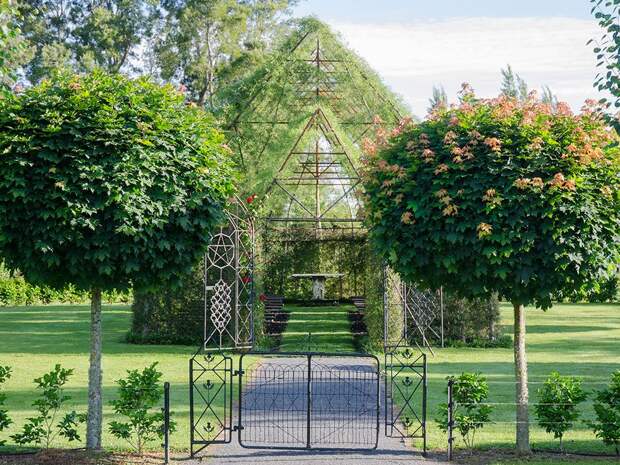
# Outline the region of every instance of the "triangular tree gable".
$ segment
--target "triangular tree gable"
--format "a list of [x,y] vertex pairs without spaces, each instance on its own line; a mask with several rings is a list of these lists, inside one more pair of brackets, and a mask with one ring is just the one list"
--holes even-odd
[[296,29],[266,63],[234,89],[235,94],[228,118],[232,145],[244,174],[243,189],[261,196],[269,193],[269,217],[278,221],[291,220],[317,227],[333,227],[342,222],[359,222],[356,191],[359,186],[358,172],[361,140],[379,125],[394,127],[406,112],[398,100],[363,61],[344,46],[328,27],[313,18],[301,21]]

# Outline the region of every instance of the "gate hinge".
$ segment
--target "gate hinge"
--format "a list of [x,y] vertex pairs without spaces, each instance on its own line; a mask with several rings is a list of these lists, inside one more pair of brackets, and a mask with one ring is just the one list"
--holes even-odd
[[244,430],[244,427],[239,425],[235,425],[232,430],[234,432]]
[[237,376],[246,374],[245,373],[245,371],[243,370],[234,370],[232,376]]

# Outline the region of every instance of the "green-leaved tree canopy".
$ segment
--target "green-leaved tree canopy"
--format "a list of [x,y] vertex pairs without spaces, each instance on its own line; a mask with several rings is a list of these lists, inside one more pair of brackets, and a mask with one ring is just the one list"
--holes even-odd
[[210,231],[221,218],[222,206],[233,191],[230,154],[211,118],[198,108],[187,106],[182,95],[169,86],[161,87],[144,79],[136,80],[97,72],[86,76],[62,76],[0,100],[0,254],[11,268],[19,268],[29,281],[59,286],[70,283],[92,292],[91,365],[89,376],[89,413],[87,445],[92,448],[100,447],[101,424],[100,317],[100,297],[102,289],[151,286],[174,282],[180,275],[190,271],[206,247]]
[[374,243],[403,278],[434,288],[442,286],[465,297],[478,297],[497,292],[515,306],[515,357],[517,370],[518,444],[520,450],[527,451],[527,385],[524,306],[530,303],[547,309],[553,299],[590,291],[614,271],[620,258],[620,166],[615,133],[607,128],[601,113],[591,106],[574,116],[566,104],[560,104],[554,109],[531,96],[524,103],[505,95],[493,100],[478,100],[466,86],[459,107],[437,107],[426,121],[397,128],[391,137],[378,141],[379,146],[367,142],[369,154],[365,178],[365,205]]

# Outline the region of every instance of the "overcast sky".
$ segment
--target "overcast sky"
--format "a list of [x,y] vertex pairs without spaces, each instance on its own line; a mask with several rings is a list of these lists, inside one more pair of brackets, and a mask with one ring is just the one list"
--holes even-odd
[[414,114],[421,116],[425,114],[433,85],[443,85],[452,101],[462,82],[469,82],[481,97],[497,95],[501,80],[500,69],[508,64],[526,80],[532,89],[549,85],[556,95],[577,110],[586,98],[599,97],[592,85],[596,71],[594,54],[586,42],[601,33],[590,13],[589,0],[302,0],[295,10],[295,16],[314,15],[325,21],[341,34],[348,45],[369,62],[391,88],[409,104]]

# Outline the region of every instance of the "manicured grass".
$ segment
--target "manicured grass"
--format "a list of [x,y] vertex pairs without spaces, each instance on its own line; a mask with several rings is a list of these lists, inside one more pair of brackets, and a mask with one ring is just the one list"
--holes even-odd
[[344,305],[340,306],[328,306],[306,307],[288,305],[284,309],[291,313],[282,337],[282,342],[280,348],[281,352],[302,351],[309,350],[327,352],[354,352],[353,339],[347,314],[350,307]]
[[[20,430],[27,417],[35,413],[31,405],[36,396],[33,379],[50,370],[58,363],[76,371],[67,385],[66,391],[72,398],[69,402],[69,408],[85,412],[87,403],[88,356],[89,350],[89,307],[84,305],[66,305],[59,306],[0,308],[0,364],[13,366],[13,376],[3,387],[8,397],[6,405],[15,424],[0,434],[0,439],[7,439],[10,446],[11,440],[8,436]],[[189,433],[188,380],[188,360],[196,349],[192,347],[131,345],[123,341],[130,324],[131,314],[129,306],[105,305],[103,312],[103,325],[104,331],[103,350],[104,444],[107,449],[127,449],[127,444],[112,437],[107,430],[107,423],[115,417],[109,404],[116,394],[115,380],[125,376],[127,369],[142,368],[156,361],[164,375],[163,380],[171,382],[171,403],[178,429],[171,437],[173,447],[187,449]],[[59,440],[54,444],[59,446],[82,447],[79,443],[67,443]],[[158,442],[152,446],[158,448]]]
[[[26,418],[34,413],[30,403],[36,398],[32,379],[52,369],[57,362],[76,371],[68,386],[72,408],[85,412],[87,397],[88,338],[89,308],[83,305],[7,308],[0,309],[0,364],[12,365],[14,375],[4,386],[8,396],[7,407],[16,423],[0,435],[3,440],[21,428]],[[547,312],[533,309],[528,311],[528,346],[532,399],[536,399],[535,390],[552,370],[583,377],[588,390],[601,388],[607,382],[612,371],[620,369],[620,305],[557,305]],[[111,305],[104,308],[104,376],[105,424],[114,418],[108,402],[115,397],[116,389],[114,381],[124,376],[127,369],[144,367],[157,360],[166,380],[172,384],[172,408],[179,428],[171,437],[173,448],[187,451],[189,432],[188,380],[188,361],[196,348],[190,347],[131,345],[123,342],[131,317],[129,306]],[[437,404],[445,400],[445,376],[466,371],[479,371],[489,377],[492,403],[509,403],[514,401],[512,349],[437,349],[435,357],[429,356],[429,421],[434,417]],[[346,314],[346,306],[335,307],[289,308],[293,311],[289,326],[283,338],[283,350],[305,350],[307,345],[305,335],[311,330],[313,349],[350,352],[353,347]],[[486,426],[477,438],[482,447],[511,447],[514,440],[514,416],[510,405],[498,405],[493,416],[494,424]],[[566,449],[612,453],[580,423],[577,430],[566,435]],[[536,426],[532,426],[532,441],[535,448],[556,447],[556,442]],[[431,420],[429,424],[429,444],[431,448],[445,449],[445,437]],[[125,449],[126,444],[110,436],[105,427],[104,446],[113,449]],[[502,309],[503,331],[511,332],[511,309],[504,305]],[[585,414],[591,415],[591,405]]]
[[[574,375],[583,378],[585,390],[591,391],[603,388],[608,382],[613,371],[620,369],[620,305],[606,305],[586,304],[580,305],[558,304],[546,312],[533,308],[527,310],[528,328],[527,345],[529,368],[530,392],[530,402],[536,402],[538,389],[552,370],[556,370],[565,375]],[[508,405],[515,401],[514,370],[512,349],[488,349],[449,348],[436,350],[436,355],[428,357],[429,383],[429,420],[434,418],[438,403],[446,401],[446,376],[459,374],[464,371],[479,372],[487,376],[490,390],[490,402],[496,404],[492,419],[495,424],[487,425],[477,436],[476,443],[482,447],[512,447],[514,443],[514,405]],[[574,430],[565,435],[565,447],[567,451],[577,451],[614,454],[613,449],[603,445],[583,423],[578,422]],[[531,429],[532,446],[537,449],[557,449],[559,443],[535,424],[534,409],[530,408],[532,424]],[[432,423],[429,427],[430,447],[445,448],[445,436]],[[507,305],[502,305],[502,330],[507,333],[512,334],[512,309]],[[582,407],[586,418],[593,418],[592,402],[588,400]]]

